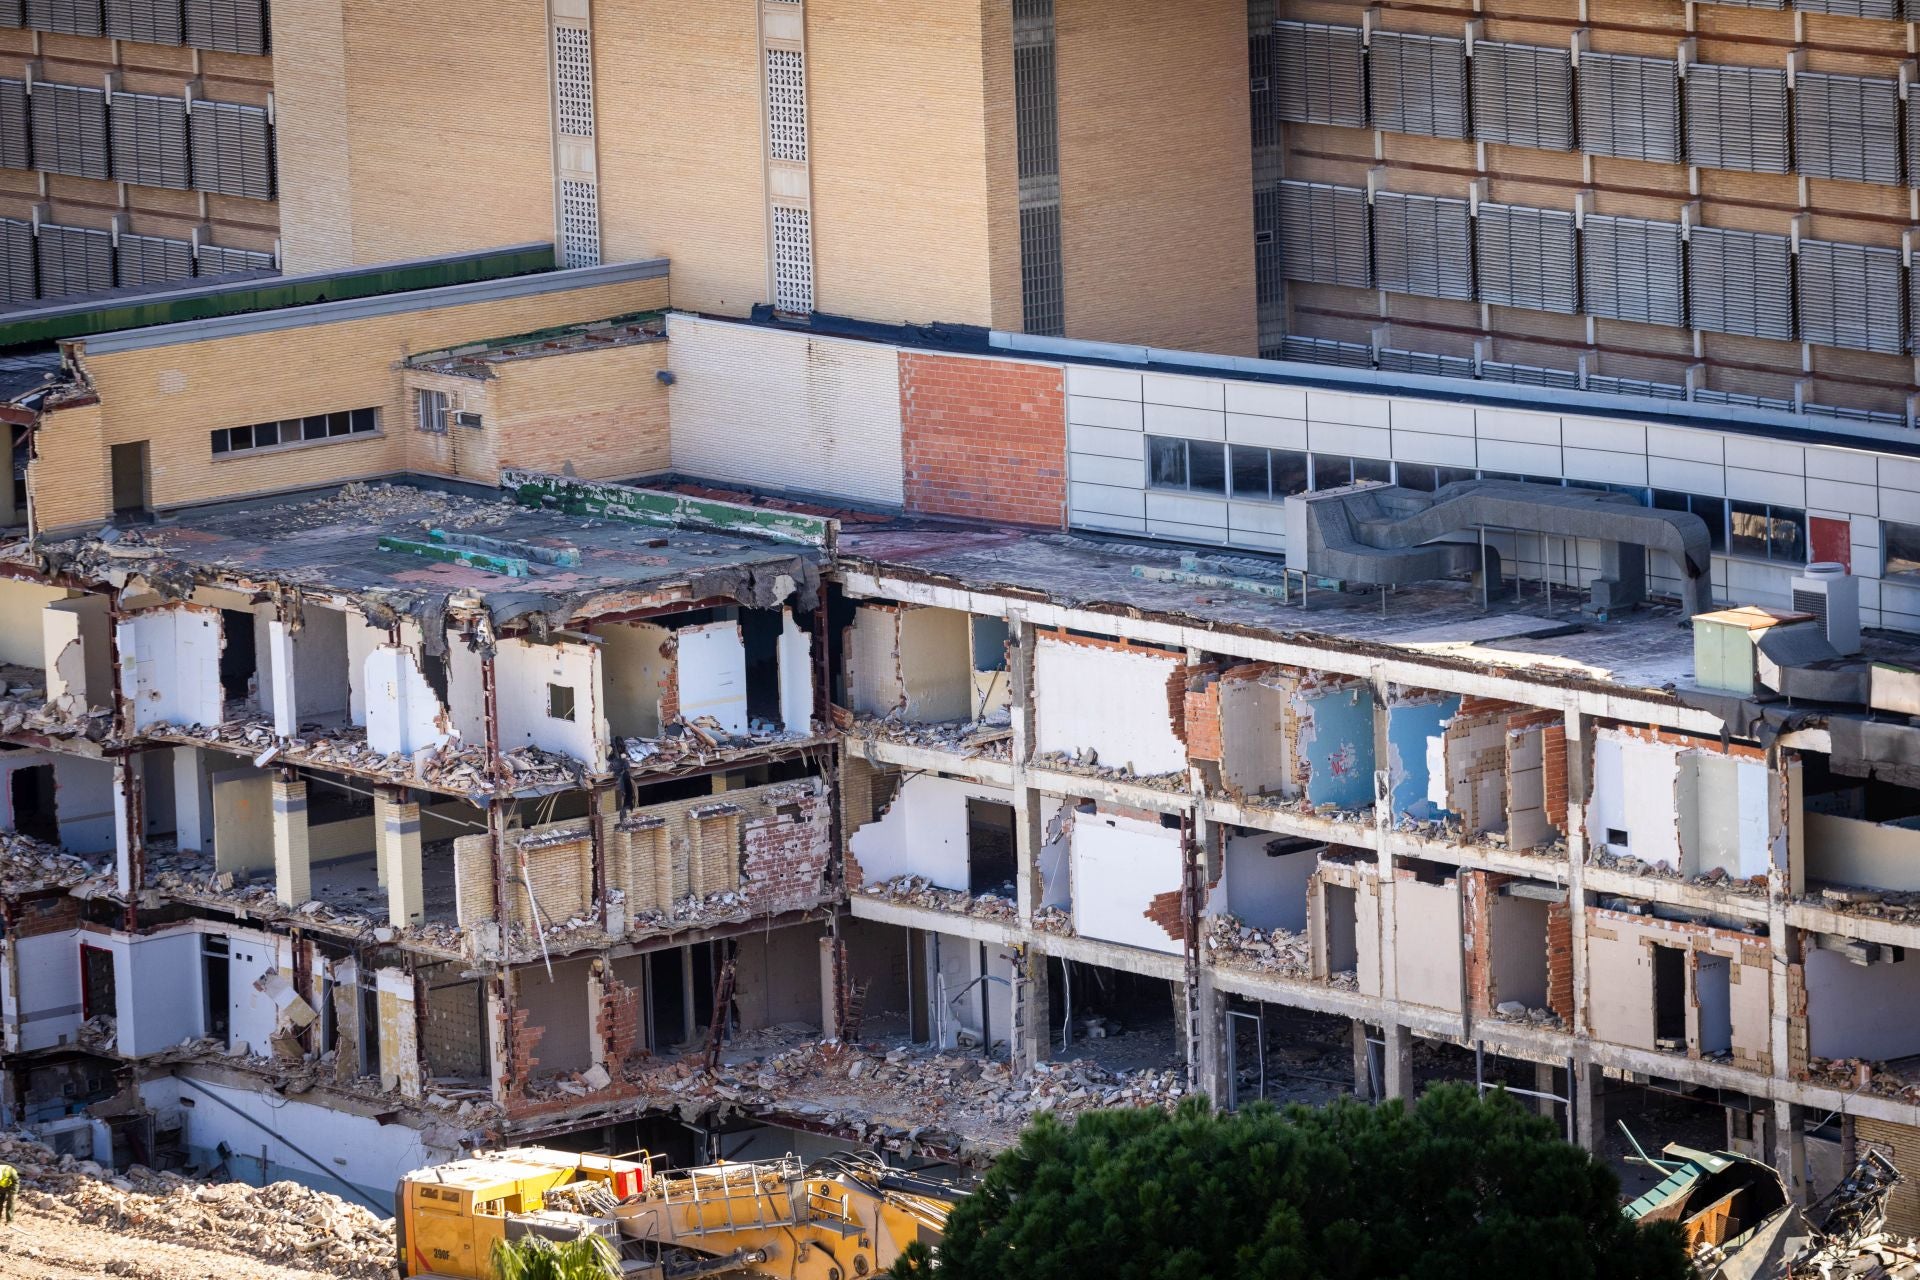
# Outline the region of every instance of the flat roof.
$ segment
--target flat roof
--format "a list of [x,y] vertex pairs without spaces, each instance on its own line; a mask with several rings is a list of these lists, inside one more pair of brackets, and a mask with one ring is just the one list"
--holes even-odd
[[480,601],[499,626],[536,612],[557,625],[570,618],[648,607],[648,597],[776,603],[783,574],[795,586],[817,581],[821,551],[736,534],[576,516],[521,504],[497,491],[399,480],[352,484],[315,493],[188,509],[152,525],[119,532],[115,540],[73,539],[48,548],[49,555],[85,572],[143,577],[165,591],[174,584],[281,584],[375,600],[400,612],[423,613],[461,596]]
[[[1206,628],[1243,631],[1290,642],[1361,646],[1524,673],[1553,683],[1576,682],[1667,693],[1694,684],[1692,621],[1677,603],[1657,602],[1602,622],[1582,612],[1586,592],[1556,586],[1550,607],[1540,584],[1528,580],[1483,611],[1477,589],[1462,580],[1437,580],[1391,589],[1382,608],[1381,593],[1311,589],[1302,605],[1297,575],[1285,604],[1280,597],[1281,559],[1233,550],[1192,548],[1072,534],[901,523],[884,526],[846,526],[839,534],[841,559],[873,573],[941,582],[984,593],[1003,593],[1096,612],[1146,615]],[[1920,662],[1920,642],[1884,632],[1869,632],[1861,660]]]
[[487,366],[516,361],[643,343],[666,342],[663,311],[654,310],[509,336],[485,339],[446,349],[414,355],[406,361],[407,367],[482,377]]

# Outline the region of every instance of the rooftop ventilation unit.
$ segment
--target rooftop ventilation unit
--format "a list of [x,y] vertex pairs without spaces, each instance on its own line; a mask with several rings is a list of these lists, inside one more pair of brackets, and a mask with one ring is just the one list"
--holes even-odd
[[1815,562],[1807,565],[1804,575],[1791,580],[1792,607],[1795,611],[1812,614],[1818,621],[1823,633],[1834,650],[1843,655],[1858,654],[1861,648],[1858,580],[1848,574],[1844,565],[1836,562]]

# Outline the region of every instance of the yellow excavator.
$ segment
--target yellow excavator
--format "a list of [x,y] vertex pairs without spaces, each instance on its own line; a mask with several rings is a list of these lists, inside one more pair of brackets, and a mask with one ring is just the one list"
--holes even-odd
[[661,1171],[644,1151],[618,1158],[532,1147],[476,1154],[406,1175],[396,1191],[396,1233],[401,1277],[441,1280],[490,1280],[495,1244],[534,1234],[558,1241],[595,1233],[611,1245],[623,1280],[681,1280],[724,1275],[780,1277],[790,1280],[855,1280],[886,1271],[911,1242],[938,1243],[952,1205],[966,1193],[957,1183],[886,1167],[870,1152],[845,1153],[804,1166],[795,1156]]

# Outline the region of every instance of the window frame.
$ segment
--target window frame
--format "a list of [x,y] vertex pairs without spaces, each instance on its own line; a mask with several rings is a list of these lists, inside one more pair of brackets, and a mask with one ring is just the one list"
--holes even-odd
[[451,414],[451,402],[447,391],[426,387],[414,387],[414,428],[422,433],[445,436],[448,432]]
[[[1904,582],[1920,583],[1920,525],[1882,519],[1880,523],[1882,556],[1881,578]],[[1893,567],[1896,561],[1893,549],[1893,529],[1911,530],[1915,541],[1915,554],[1912,558],[1900,557],[1901,562],[1911,564],[1913,568],[1897,569]]]
[[[328,444],[336,441],[380,436],[381,432],[379,407],[373,406],[243,424],[210,430],[210,455],[215,462],[236,457]],[[316,422],[324,427],[324,434],[309,434]],[[236,439],[244,439],[245,443],[235,445]]]
[[[1230,442],[1228,446],[1227,465],[1228,497],[1235,501],[1253,501],[1271,503],[1283,503],[1287,497],[1310,492],[1312,475],[1310,456],[1306,450],[1299,450]],[[1266,478],[1265,492],[1242,492],[1236,476],[1236,466],[1242,454],[1257,454],[1262,456]],[[1274,492],[1274,462],[1275,454],[1298,460],[1302,484],[1300,488],[1287,492]]]
[[[1150,492],[1177,493],[1206,498],[1229,499],[1231,490],[1228,447],[1224,441],[1200,440],[1176,436],[1162,436],[1147,434],[1146,439],[1146,455],[1144,461],[1145,489]],[[1220,488],[1195,488],[1193,481],[1193,451],[1195,446],[1219,451]],[[1164,445],[1179,445],[1181,477],[1181,483],[1164,482],[1156,479],[1156,449]]]
[[[1728,498],[1727,503],[1728,517],[1726,555],[1751,562],[1805,567],[1809,555],[1807,517],[1805,508],[1791,508],[1768,503]],[[1738,515],[1758,515],[1766,520],[1765,551],[1763,555],[1735,548],[1734,520]],[[1789,522],[1797,528],[1798,558],[1774,553],[1778,538],[1775,525]],[[1775,512],[1791,512],[1792,520]],[[1735,509],[1744,506],[1745,512]]]

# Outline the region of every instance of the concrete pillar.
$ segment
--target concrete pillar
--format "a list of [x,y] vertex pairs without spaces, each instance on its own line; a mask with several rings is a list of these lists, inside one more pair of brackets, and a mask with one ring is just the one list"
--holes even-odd
[[1016,855],[1019,872],[1016,878],[1017,914],[1022,925],[1030,927],[1042,887],[1040,856],[1045,839],[1045,806],[1041,795],[1027,786],[1024,767],[1031,753],[1034,734],[1032,679],[1035,642],[1033,629],[1020,612],[1013,611],[1008,614],[1009,640],[1008,666],[1011,726],[1010,757],[1012,762]]
[[1021,1006],[1016,1014],[1018,1041],[1014,1054],[1015,1069],[1023,1073],[1049,1058],[1051,1050],[1052,1003],[1047,955],[1030,943],[1024,949],[1018,962],[1022,973],[1015,989]]
[[379,969],[375,974],[379,1018],[378,1039],[382,1085],[385,1089],[397,1089],[404,1097],[419,1098],[423,1093],[417,1020],[415,1016],[416,988],[412,973],[398,969]]
[[510,1084],[510,1043],[513,1032],[507,984],[514,981],[510,972],[497,979],[487,982],[485,987],[486,1009],[489,1031],[486,1039],[489,1055],[489,1071],[491,1092],[494,1100],[504,1100],[508,1095]]
[[1804,1207],[1809,1201],[1805,1131],[1807,1108],[1778,1099],[1774,1105],[1773,1144],[1773,1163],[1785,1182],[1790,1200],[1796,1204]]
[[1370,1032],[1367,1024],[1355,1018],[1351,1023],[1352,1061],[1355,1096],[1368,1101],[1374,1101],[1374,1093],[1371,1066],[1371,1047],[1369,1043]]
[[137,754],[115,758],[113,765],[113,786],[116,889],[129,899],[142,888],[144,856],[144,811],[141,764]]
[[286,622],[277,617],[268,622],[268,636],[273,727],[277,737],[294,737],[298,729],[293,636]]
[[1199,993],[1198,1043],[1195,1048],[1195,1087],[1209,1097],[1217,1107],[1224,1106],[1228,1099],[1226,1036],[1226,998],[1216,989],[1211,969],[1203,968],[1200,976]]
[[597,961],[589,966],[585,984],[586,1014],[588,1031],[590,1060],[593,1066],[606,1068],[609,1058],[605,1033],[604,1005],[606,982],[602,961]]
[[683,1010],[683,1021],[681,1041],[684,1045],[694,1043],[697,1031],[697,1012],[695,1008],[695,990],[693,972],[695,953],[692,945],[688,944],[681,947],[681,971]]
[[1412,1056],[1412,1036],[1409,1028],[1397,1025],[1383,1026],[1384,1052],[1384,1093],[1387,1098],[1398,1098],[1410,1103],[1414,1097],[1414,1080]]
[[819,961],[820,1018],[823,1039],[835,1040],[840,1034],[838,1002],[837,998],[838,982],[836,959],[836,938],[831,934],[825,934],[819,940]]
[[210,775],[206,765],[206,755],[198,747],[183,746],[173,749],[172,770],[177,844],[180,849],[205,852],[213,847],[213,816]]
[[276,900],[283,906],[296,907],[311,899],[310,855],[307,810],[307,784],[282,773],[272,781],[272,815]]
[[[1552,1094],[1556,1092],[1556,1069],[1552,1064],[1536,1063],[1534,1070],[1535,1077],[1533,1087],[1536,1092],[1544,1094]],[[1535,1099],[1537,1113],[1550,1119],[1555,1118],[1557,1104],[1549,1098]]]
[[419,804],[409,801],[405,788],[377,786],[375,790],[376,856],[384,871],[384,882],[388,891],[389,923],[398,928],[424,921],[421,820]]
[[1576,1058],[1570,1094],[1574,1100],[1576,1141],[1580,1147],[1597,1156],[1603,1152],[1606,1142],[1607,1121],[1605,1113],[1606,1080],[1600,1065],[1584,1058]]

